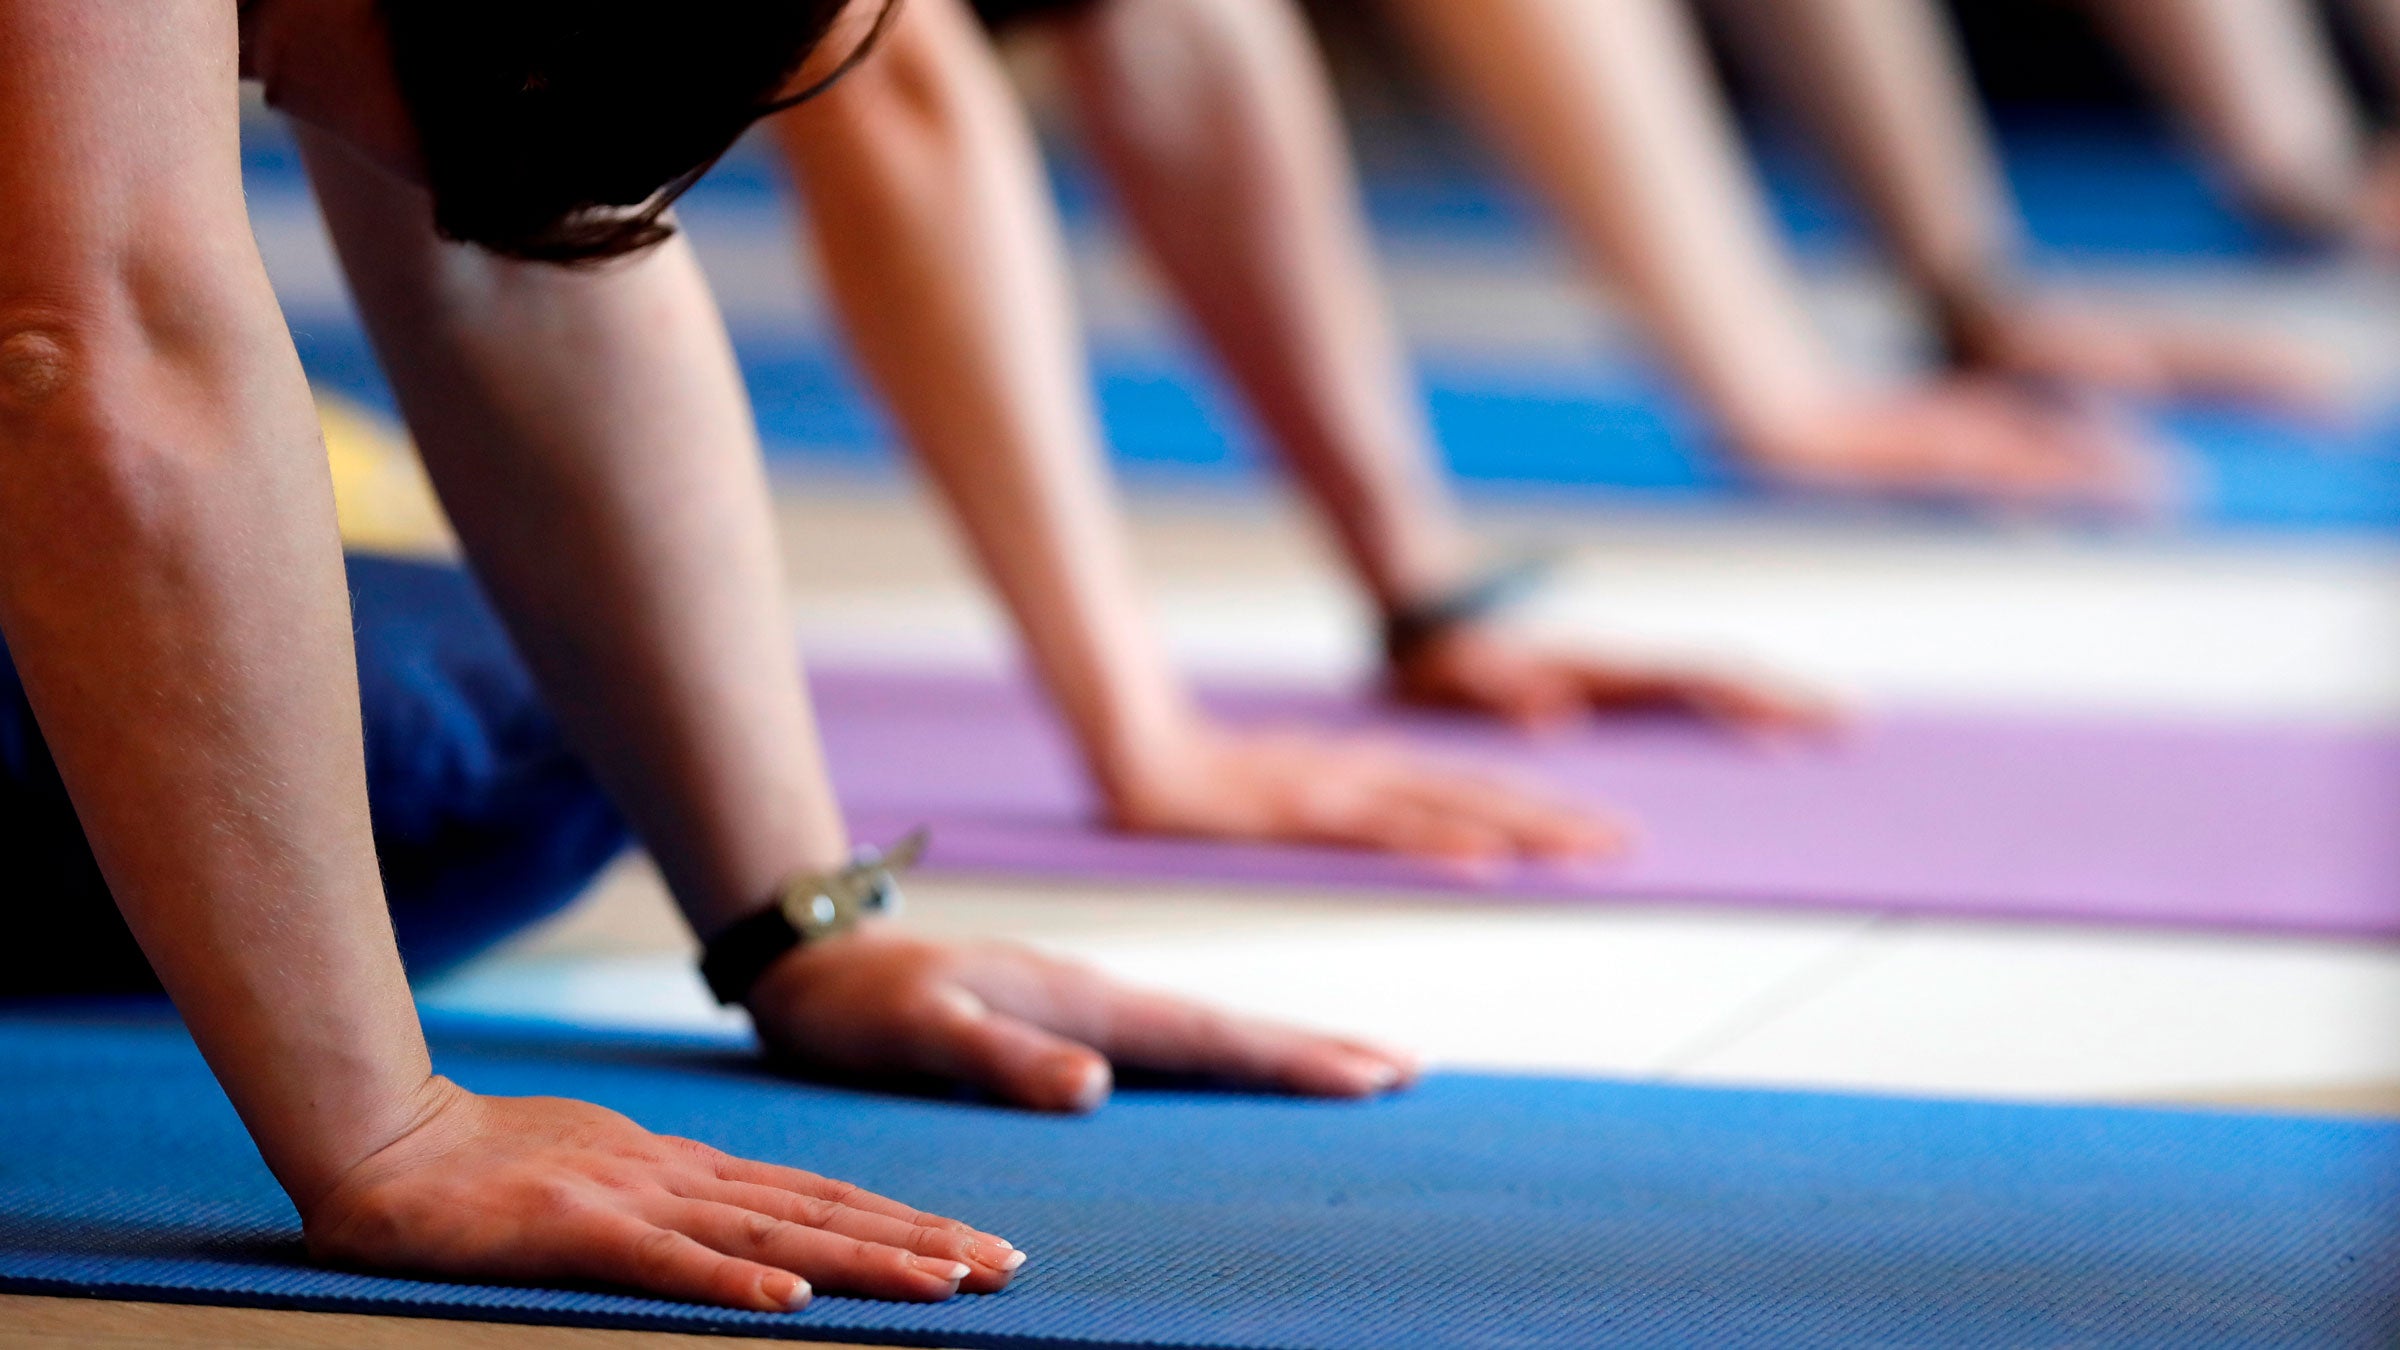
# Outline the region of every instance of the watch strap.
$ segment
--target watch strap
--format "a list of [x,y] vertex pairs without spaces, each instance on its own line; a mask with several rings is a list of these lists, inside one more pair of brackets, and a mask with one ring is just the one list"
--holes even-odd
[[862,849],[849,865],[835,872],[802,874],[785,882],[769,905],[725,928],[707,944],[699,969],[712,992],[723,1005],[741,1004],[768,970],[789,951],[843,933],[869,915],[895,913],[900,899],[897,877],[919,858],[929,839],[928,832],[920,828],[889,850]]

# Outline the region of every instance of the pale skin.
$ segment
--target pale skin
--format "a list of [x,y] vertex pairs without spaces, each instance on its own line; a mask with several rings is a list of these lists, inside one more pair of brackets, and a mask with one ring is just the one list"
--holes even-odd
[[[368,831],[355,678],[329,483],[305,385],[250,238],[241,197],[235,91],[243,73],[316,128],[311,159],[344,242],[390,245],[383,263],[353,270],[382,340],[456,342],[394,368],[467,541],[554,702],[666,861],[679,898],[704,932],[756,901],[777,874],[831,865],[845,849],[781,630],[754,457],[704,291],[695,310],[680,251],[570,277],[433,244],[424,199],[400,179],[414,156],[367,4],[253,5],[241,22],[223,0],[165,0],[133,11],[0,1],[0,341],[0,624],[112,891],[324,1260],[469,1278],[589,1280],[764,1312],[800,1306],[817,1290],[912,1300],[999,1289],[1024,1258],[1001,1239],[825,1178],[734,1158],[579,1102],[479,1097],[433,1074],[392,939]],[[1109,1057],[1308,1091],[1364,1093],[1405,1081],[1408,1062],[1368,1047],[1208,1013],[1013,949],[945,947],[872,926],[793,955],[763,980],[752,1006],[768,1043],[815,1063],[961,1076],[1033,1106],[1082,1108],[1106,1094]],[[593,369],[675,403],[674,439],[634,417],[571,438],[543,430]],[[692,362],[671,380],[644,370],[609,331],[631,315],[657,325]],[[576,586],[546,580],[532,559],[545,548],[576,560]],[[627,519],[636,493],[665,505],[645,527]],[[690,660],[691,641],[716,641],[717,662]]]
[[[1029,126],[977,21],[958,0],[911,0],[879,58],[826,98],[777,120],[785,153],[811,204],[811,236],[856,352],[968,536],[1073,729],[1114,824],[1129,830],[1363,846],[1456,860],[1574,856],[1615,847],[1616,828],[1598,815],[1389,748],[1298,732],[1244,734],[1211,723],[1169,667],[1138,593],[1120,512],[1111,494],[1055,217]],[[1387,612],[1444,594],[1467,580],[1469,551],[1442,485],[1347,186],[1352,176],[1307,38],[1280,0],[1120,0],[1048,26],[1097,149],[1140,234],[1323,513],[1363,589]],[[1751,681],[1545,651],[1479,627],[1426,646],[1389,674],[1402,696],[1542,724],[1606,706],[1675,707],[1758,728],[1809,724],[1817,710]]]
[[[2329,411],[2344,399],[2340,364],[2304,343],[2205,323],[2164,320],[2026,285],[2017,279],[2023,230],[1957,44],[1929,0],[1713,0],[1767,73],[1824,136],[1912,281],[1964,315],[1960,356],[1981,369],[2154,396],[2213,394]],[[2353,227],[2365,163],[2362,130],[2341,89],[2326,36],[2294,0],[2087,0],[2090,7],[2262,207],[2304,227],[2345,234]]]
[[1711,86],[1699,37],[1681,0],[1491,0],[1468,6],[1445,0],[1386,0],[1428,63],[1540,195],[1596,277],[1615,286],[1742,460],[1767,478],[1808,489],[2008,506],[2149,507],[2161,493],[2152,449],[2111,419],[1977,378],[1955,378],[1881,387],[1841,365],[1806,312],[1797,275],[1776,240],[1727,108]]

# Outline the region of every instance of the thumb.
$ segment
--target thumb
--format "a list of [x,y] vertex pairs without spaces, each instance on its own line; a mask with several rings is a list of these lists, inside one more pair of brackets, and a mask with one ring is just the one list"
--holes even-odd
[[918,1067],[987,1090],[1029,1109],[1059,1112],[1086,1112],[1105,1103],[1113,1086],[1109,1061],[1090,1048],[1013,1017],[995,1012],[972,992],[953,985],[941,989],[916,1031],[910,1049]]

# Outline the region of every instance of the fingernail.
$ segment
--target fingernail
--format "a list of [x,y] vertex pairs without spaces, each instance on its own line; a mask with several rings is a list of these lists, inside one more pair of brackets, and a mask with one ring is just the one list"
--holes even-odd
[[1372,1090],[1380,1092],[1389,1090],[1397,1085],[1401,1078],[1401,1072],[1397,1067],[1386,1062],[1370,1061],[1366,1076]]
[[762,1289],[769,1299],[790,1311],[796,1311],[808,1304],[813,1292],[810,1285],[805,1281],[791,1275],[771,1275],[762,1280]]
[[1073,1111],[1088,1112],[1096,1109],[1106,1101],[1112,1085],[1112,1077],[1106,1063],[1090,1056],[1061,1054],[1055,1062],[1064,1071],[1060,1083],[1065,1093],[1066,1108]]
[[1012,1249],[1007,1252],[993,1264],[1003,1272],[1013,1272],[1025,1264],[1028,1258],[1025,1252]]
[[963,1263],[924,1256],[912,1257],[912,1262],[918,1269],[937,1278],[954,1283],[962,1281],[971,1273],[971,1268]]

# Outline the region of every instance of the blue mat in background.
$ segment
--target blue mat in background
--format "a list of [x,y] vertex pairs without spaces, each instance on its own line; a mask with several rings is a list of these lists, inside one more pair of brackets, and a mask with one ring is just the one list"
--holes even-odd
[[960,1101],[898,1099],[774,1081],[722,1044],[469,1022],[436,1026],[437,1066],[478,1091],[577,1095],[626,1111],[651,1127],[846,1178],[1009,1235],[1035,1257],[1009,1293],[923,1308],[830,1298],[793,1317],[734,1314],[606,1294],[427,1283],[318,1271],[299,1261],[293,1218],[180,1029],[156,1013],[14,1011],[0,1031],[0,1290],[948,1346],[1429,1347],[2016,1345],[2387,1347],[2400,1341],[2400,1126],[2181,1112],[1957,1104],[1452,1075],[1386,1103],[1326,1104],[1186,1091],[1132,1091],[1092,1119],[1039,1118]]
[[[1435,364],[1425,371],[1431,408],[1451,469],[1471,489],[1571,489],[1616,503],[1665,507],[1719,506],[1763,499],[1715,449],[1696,417],[1661,377],[1637,369],[1557,371]],[[2388,416],[2346,433],[2317,429],[2271,413],[2232,408],[2185,407],[2160,411],[2156,424],[2182,448],[2193,524],[2235,529],[2385,531],[2400,529],[2400,421]],[[1104,350],[1095,353],[1096,388],[1118,463],[1135,474],[1161,470],[1239,482],[1257,476],[1264,456],[1237,404],[1197,359]],[[735,336],[762,433],[787,462],[886,469],[895,465],[892,434],[833,343],[821,336],[746,331]],[[362,335],[347,319],[313,316],[294,325],[301,356],[318,386],[388,412],[393,404]]]
[[[1759,497],[1711,443],[1700,421],[1659,372],[1599,360],[1555,369],[1491,362],[1433,361],[1422,374],[1451,469],[1471,488],[1573,488],[1627,504],[1707,508]],[[2192,154],[2152,125],[2120,120],[2022,121],[2006,129],[2007,164],[2027,215],[2036,260],[2178,265],[2268,260],[2290,249],[2228,210]],[[2400,530],[2400,390],[2394,403],[2362,428],[2337,432],[2242,408],[2182,407],[2155,411],[2157,426],[2186,446],[2194,523],[2232,528]],[[1205,361],[1185,352],[1096,351],[1096,388],[1114,451],[1123,467],[1242,479],[1261,462],[1256,435]],[[768,445],[796,461],[890,468],[890,430],[827,333],[776,328],[735,334]],[[1537,210],[1504,180],[1474,166],[1418,159],[1379,166],[1366,179],[1370,213],[1384,235],[1492,247],[1555,247]],[[1777,216],[1807,254],[1855,252],[1867,242],[1853,212],[1807,156],[1770,142],[1760,160]],[[785,230],[782,177],[769,154],[745,144],[687,198],[684,213],[705,231],[714,217],[744,234]],[[347,315],[293,315],[304,362],[320,385],[386,411],[392,402],[356,325]],[[297,156],[282,131],[263,121],[246,129],[245,173],[253,192],[304,192]],[[1073,158],[1059,158],[1053,179],[1070,221],[1087,222],[1106,212],[1105,195]]]

